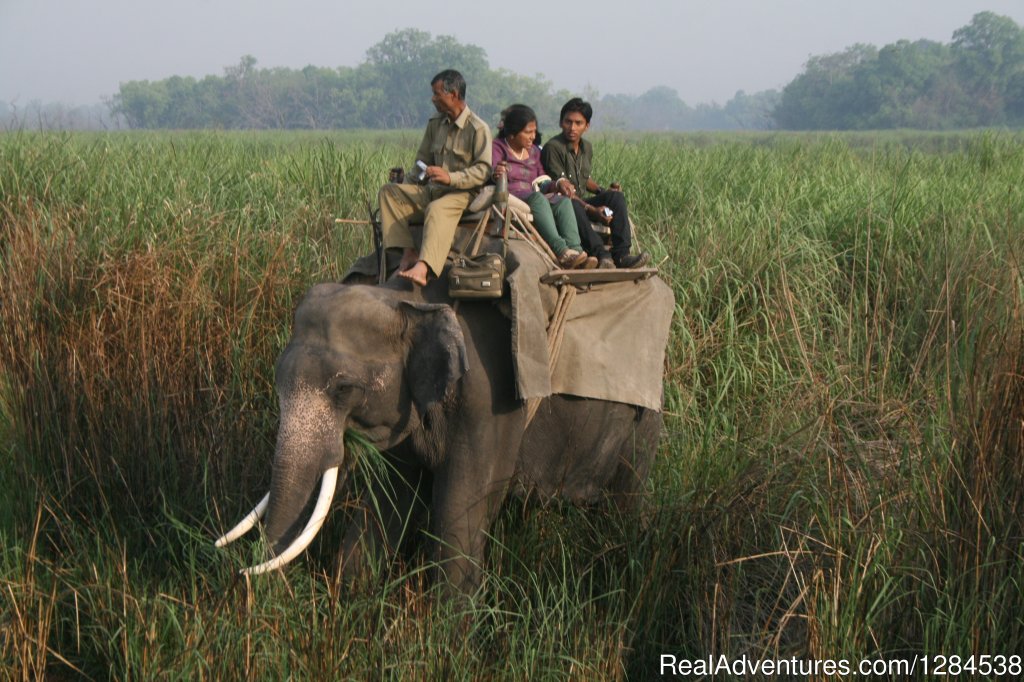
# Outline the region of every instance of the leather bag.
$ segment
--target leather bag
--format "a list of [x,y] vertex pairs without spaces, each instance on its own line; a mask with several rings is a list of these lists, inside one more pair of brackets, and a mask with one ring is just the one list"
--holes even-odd
[[504,293],[505,261],[503,255],[496,253],[483,253],[472,256],[461,254],[455,257],[448,273],[449,296],[454,299],[499,299]]
[[502,253],[485,252],[480,254],[477,253],[488,222],[489,212],[478,224],[470,241],[472,245],[469,254],[459,252],[455,256],[448,272],[448,292],[450,297],[456,300],[481,300],[501,298],[504,293],[505,285],[509,211],[507,201],[507,183],[503,189],[500,185],[498,190],[505,189],[505,201],[502,206],[504,222],[502,233]]

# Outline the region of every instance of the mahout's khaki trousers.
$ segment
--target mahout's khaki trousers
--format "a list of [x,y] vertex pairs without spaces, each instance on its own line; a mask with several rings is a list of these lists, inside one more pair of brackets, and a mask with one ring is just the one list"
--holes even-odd
[[[439,276],[444,267],[459,222],[472,197],[472,192],[465,190],[449,190],[435,186],[389,183],[381,188],[378,197],[380,208],[384,248],[418,248],[420,257],[435,275]],[[421,244],[416,245],[409,223],[422,221],[424,226]]]

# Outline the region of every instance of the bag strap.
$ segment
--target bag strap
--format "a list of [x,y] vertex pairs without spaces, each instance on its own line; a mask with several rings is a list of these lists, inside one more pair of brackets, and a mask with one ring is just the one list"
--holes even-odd
[[483,217],[481,218],[470,239],[471,246],[470,257],[472,257],[476,255],[482,242],[483,237],[490,219],[490,211],[486,211]]
[[468,254],[465,251],[456,249],[456,253],[461,256],[473,257],[477,255],[489,222],[492,208],[497,211],[498,215],[502,220],[502,257],[504,260],[507,256],[509,227],[512,217],[512,210],[506,203],[503,211],[494,207],[489,207],[474,229],[474,233],[471,235],[468,243],[470,246]]
[[513,212],[510,206],[506,203],[505,207],[501,234],[502,238],[502,258],[506,260],[508,245],[508,235]]

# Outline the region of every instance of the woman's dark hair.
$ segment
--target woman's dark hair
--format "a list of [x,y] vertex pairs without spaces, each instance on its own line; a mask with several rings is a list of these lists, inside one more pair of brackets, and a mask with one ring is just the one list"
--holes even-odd
[[[518,134],[531,122],[537,122],[537,117],[533,109],[526,105],[520,104],[513,104],[503,111],[503,123],[501,129],[501,136],[506,139],[514,136]],[[538,132],[535,144],[540,144],[540,134]]]
[[568,113],[580,113],[584,118],[587,124],[590,123],[593,113],[592,106],[581,98],[575,97],[566,102],[561,109],[559,121],[562,121]]

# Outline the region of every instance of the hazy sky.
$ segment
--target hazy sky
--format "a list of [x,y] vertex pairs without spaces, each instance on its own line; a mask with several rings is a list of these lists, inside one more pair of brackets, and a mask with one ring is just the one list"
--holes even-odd
[[413,27],[485,48],[492,68],[504,68],[526,75],[544,74],[557,87],[577,91],[589,84],[602,93],[640,94],[657,84],[672,87],[687,104],[728,101],[739,89],[751,93],[783,86],[799,73],[809,56],[837,52],[857,42],[881,46],[903,39],[927,38],[949,44],[954,30],[968,24],[975,12],[994,11],[1024,25],[1024,0],[628,0],[464,2],[433,0],[0,0],[0,100],[25,104],[33,100],[89,105],[116,93],[120,82],[182,76],[220,75],[247,53],[256,57],[259,67],[356,66],[364,60],[366,50],[394,30]]

